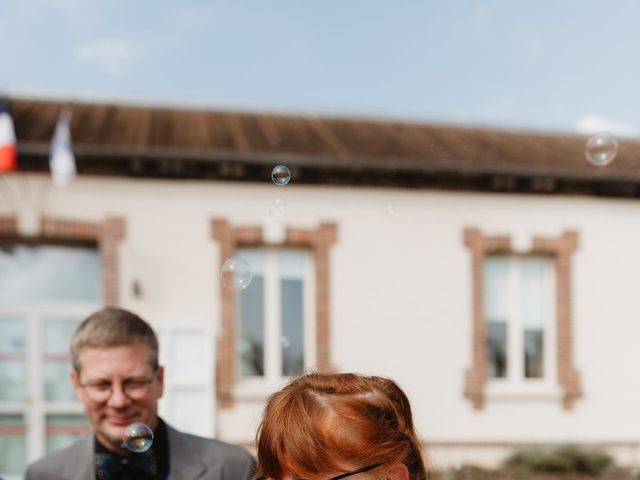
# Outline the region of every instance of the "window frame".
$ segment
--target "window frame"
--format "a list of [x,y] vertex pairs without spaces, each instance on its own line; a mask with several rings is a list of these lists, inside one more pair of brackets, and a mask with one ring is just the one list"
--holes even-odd
[[[268,246],[290,248],[302,248],[310,251],[314,268],[314,302],[315,310],[312,315],[315,332],[315,366],[317,371],[322,372],[334,371],[330,364],[330,247],[336,242],[337,230],[335,224],[323,222],[315,228],[304,228],[288,227],[284,229],[284,239],[280,241],[267,241],[261,226],[234,226],[225,218],[212,218],[211,223],[211,237],[219,244],[219,260],[218,269],[242,247],[264,247]],[[235,295],[232,289],[226,287],[219,280],[220,318],[216,352],[216,392],[219,408],[223,410],[233,407],[237,398],[236,389],[237,382],[236,335]],[[261,390],[255,394],[259,400],[264,400],[268,392]]]
[[265,311],[264,320],[264,376],[242,377],[239,373],[234,388],[234,396],[239,399],[263,398],[267,394],[282,387],[292,378],[282,373],[282,349],[280,348],[282,335],[281,297],[280,282],[281,278],[278,264],[278,254],[283,251],[301,250],[305,254],[303,280],[303,370],[315,367],[316,355],[316,331],[314,319],[315,303],[313,292],[315,292],[314,269],[312,254],[308,249],[284,247],[267,246],[263,247],[241,247],[237,253],[242,258],[241,250],[248,248],[265,252],[264,271],[265,275],[264,296]]
[[[491,397],[506,396],[520,394],[536,395],[553,397],[559,394],[557,387],[557,338],[555,324],[556,313],[554,300],[556,289],[555,269],[552,263],[551,269],[544,269],[546,294],[550,300],[545,317],[547,321],[543,326],[543,365],[544,375],[540,378],[526,378],[524,372],[524,322],[521,316],[519,298],[522,293],[522,278],[523,260],[527,258],[536,258],[543,259],[553,262],[553,258],[547,255],[526,255],[510,253],[511,254],[491,254],[486,256],[485,261],[491,257],[505,259],[507,263],[507,301],[508,305],[507,332],[507,376],[503,378],[488,377],[487,394]],[[482,313],[486,322],[486,312]]]
[[[563,232],[559,237],[534,236],[529,248],[513,248],[511,236],[505,235],[487,236],[476,227],[466,227],[464,231],[464,245],[471,253],[471,365],[465,373],[464,396],[471,402],[473,409],[480,410],[484,408],[488,396],[492,398],[521,398],[560,401],[565,410],[571,410],[582,395],[580,375],[573,362],[573,338],[571,258],[578,245],[578,233],[570,230]],[[495,382],[488,380],[486,373],[486,324],[484,320],[484,263],[487,255],[492,254],[514,255],[519,254],[549,256],[553,258],[555,273],[555,313],[553,334],[556,382],[541,389],[535,383],[505,387],[500,392],[500,387],[494,387]]]

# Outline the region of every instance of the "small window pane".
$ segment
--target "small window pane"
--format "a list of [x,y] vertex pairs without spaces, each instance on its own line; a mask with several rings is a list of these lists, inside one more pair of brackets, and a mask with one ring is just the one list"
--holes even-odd
[[487,324],[487,375],[491,378],[505,378],[507,375],[507,326],[506,322],[493,322],[489,321]]
[[240,369],[239,373],[241,377],[264,376],[264,253],[254,250],[239,250],[238,255],[250,264],[253,274],[252,283],[245,289],[236,291],[237,325],[238,329],[237,336],[237,355],[239,359]]
[[282,337],[281,341],[282,353],[282,372],[286,377],[303,373],[304,363],[304,307],[303,303],[304,285],[304,271],[305,257],[302,252],[292,251],[284,251],[279,254],[279,267],[281,284]]
[[22,475],[26,467],[26,439],[24,421],[22,415],[0,415],[0,474],[13,475]]
[[485,314],[488,318],[497,319],[504,321],[508,318],[508,271],[509,263],[507,257],[488,256],[485,262],[484,271],[484,306]]
[[26,399],[27,378],[26,359],[26,323],[22,318],[7,316],[0,316],[0,401],[7,402],[20,402]]
[[55,320],[45,320],[43,327],[43,367],[45,400],[52,402],[74,402],[76,399],[69,376],[71,365],[69,350],[69,343],[72,335],[79,323],[79,319],[57,319]]
[[46,415],[46,453],[47,453],[67,447],[92,430],[86,418],[82,415]]
[[544,328],[548,321],[546,317],[551,299],[548,294],[549,290],[545,282],[547,272],[552,266],[549,259],[530,257],[522,259],[520,272],[521,276],[521,313],[523,321],[524,349],[524,371],[525,378],[542,378],[544,374]]
[[486,372],[490,378],[505,378],[507,374],[507,350],[508,298],[508,260],[504,257],[488,257],[485,262],[484,269],[484,309],[485,313],[487,357]]
[[19,301],[100,301],[100,263],[98,254],[95,248],[45,245],[36,246],[2,243],[0,247],[0,301],[14,302]]

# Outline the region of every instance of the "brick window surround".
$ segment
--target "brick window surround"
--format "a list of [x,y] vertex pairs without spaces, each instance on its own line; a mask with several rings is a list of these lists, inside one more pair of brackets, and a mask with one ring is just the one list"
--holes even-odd
[[[316,369],[321,372],[330,371],[330,308],[329,285],[330,275],[329,250],[337,237],[337,227],[331,223],[321,223],[316,229],[286,228],[285,241],[277,246],[305,248],[312,252],[315,266],[315,298],[316,308],[315,312],[316,338]],[[230,408],[234,405],[233,390],[237,368],[235,355],[236,319],[234,290],[224,287],[220,281],[221,315],[221,327],[217,342],[216,387],[220,408]],[[220,265],[233,256],[238,248],[245,247],[270,245],[264,240],[262,228],[258,226],[247,226],[233,227],[226,219],[214,218],[211,223],[212,231],[212,238],[220,244]]]
[[[118,279],[119,273],[118,250],[119,243],[125,238],[125,221],[122,217],[108,216],[101,222],[95,223],[75,220],[46,217],[41,218],[39,235],[35,237],[27,237],[31,240],[41,241],[45,243],[49,241],[82,241],[91,242],[97,245],[101,263],[102,291],[102,300],[105,305],[118,305]],[[0,217],[0,238],[8,238],[18,240],[28,238],[21,235],[18,226],[18,220],[14,217]]]
[[[556,276],[556,322],[557,342],[556,346],[558,382],[563,391],[562,403],[565,410],[571,410],[577,398],[582,396],[579,373],[573,364],[573,342],[571,298],[571,256],[578,246],[578,234],[574,231],[565,231],[560,237],[542,237],[534,236],[531,249],[526,254],[551,256],[554,260]],[[472,366],[466,371],[464,396],[470,400],[474,408],[478,410],[484,407],[485,399],[484,388],[487,381],[486,374],[486,326],[484,321],[483,288],[483,270],[485,257],[490,254],[509,254],[516,253],[512,247],[510,237],[505,235],[495,236],[486,236],[478,228],[465,228],[464,233],[464,243],[471,253],[472,265]]]

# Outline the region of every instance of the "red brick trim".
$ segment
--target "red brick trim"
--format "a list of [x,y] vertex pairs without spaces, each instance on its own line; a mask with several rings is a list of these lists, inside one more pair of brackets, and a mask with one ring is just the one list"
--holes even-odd
[[[287,228],[283,246],[308,248],[313,252],[316,276],[316,364],[319,371],[330,371],[330,276],[329,249],[337,237],[337,227],[330,223],[322,223],[315,229]],[[226,288],[220,284],[221,308],[221,329],[217,342],[217,368],[216,389],[220,408],[230,408],[234,405],[233,388],[236,377],[235,342],[236,336],[235,299],[233,290]],[[211,235],[220,245],[220,265],[235,254],[236,249],[240,247],[266,245],[261,226],[232,227],[226,219],[214,218],[211,223],[212,230]]]
[[23,425],[0,425],[0,436],[26,436],[26,427]]
[[125,237],[126,232],[125,221],[122,217],[108,217],[102,222],[102,226],[98,240],[102,267],[103,287],[103,293],[104,303],[108,305],[118,305],[119,301],[119,266],[118,247],[120,243]]
[[92,431],[92,427],[88,425],[47,425],[45,429],[46,436],[67,435],[72,435],[77,436],[84,435]]
[[556,275],[556,291],[557,353],[557,369],[558,381],[564,391],[563,405],[566,410],[572,409],[576,399],[582,397],[582,392],[579,373],[572,362],[573,356],[573,334],[571,268],[571,256],[578,246],[578,233],[574,231],[566,231],[561,237],[557,238],[534,237],[532,252],[537,253],[547,253],[553,255],[555,259]]
[[18,237],[18,223],[16,217],[11,216],[0,217],[0,236],[5,237]]
[[[233,406],[233,399],[232,390],[236,375],[235,348],[236,329],[235,320],[235,292],[229,289],[225,289],[221,282],[220,289],[221,311],[221,320],[220,331],[217,337],[216,388],[220,408],[229,408]],[[220,267],[228,258],[232,257],[237,247],[237,241],[233,229],[225,219],[212,219],[212,237],[220,244]]]
[[[546,254],[554,257],[556,273],[556,310],[558,382],[564,391],[563,405],[566,410],[572,409],[576,399],[582,396],[579,373],[572,362],[573,354],[572,310],[571,305],[571,255],[577,249],[578,235],[576,231],[568,231],[558,238],[534,237],[530,254]],[[484,389],[486,382],[486,332],[484,319],[483,290],[483,270],[484,260],[487,254],[504,253],[515,253],[511,246],[511,239],[507,236],[486,236],[477,228],[464,228],[464,243],[471,253],[472,271],[472,364],[465,374],[464,396],[469,399],[475,409],[483,409],[485,401]]]

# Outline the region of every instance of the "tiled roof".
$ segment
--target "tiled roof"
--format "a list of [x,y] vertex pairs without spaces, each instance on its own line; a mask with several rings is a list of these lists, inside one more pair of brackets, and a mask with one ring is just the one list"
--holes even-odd
[[457,188],[479,190],[522,191],[640,196],[640,142],[620,138],[617,158],[605,168],[594,167],[585,160],[585,136],[534,133],[381,120],[149,107],[143,106],[14,99],[11,104],[20,150],[20,170],[45,170],[48,147],[59,111],[66,106],[72,109],[71,133],[80,173],[180,178],[214,178],[243,181],[256,181],[264,178],[276,162],[289,165],[299,183],[379,185],[383,186]]

